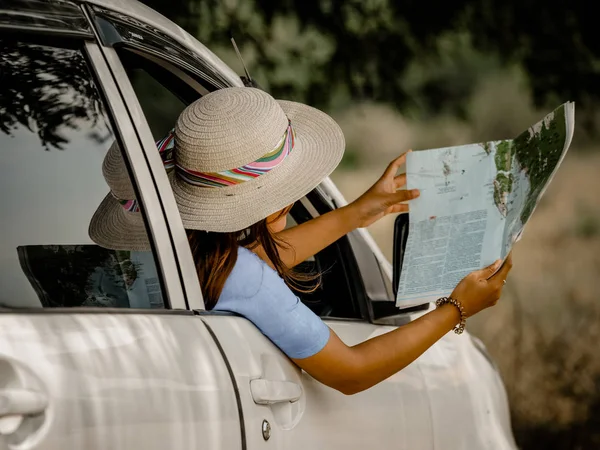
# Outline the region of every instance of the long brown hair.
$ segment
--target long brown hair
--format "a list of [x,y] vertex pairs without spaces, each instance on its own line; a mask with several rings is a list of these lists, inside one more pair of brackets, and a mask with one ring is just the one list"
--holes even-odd
[[[244,230],[229,233],[211,232],[196,230],[187,230],[188,239],[196,267],[204,299],[206,309],[210,310],[215,306],[220,296],[225,283],[237,260],[238,248],[240,246],[253,250],[260,246],[275,269],[289,287],[301,292],[312,292],[319,286],[320,274],[298,272],[286,266],[280,257],[279,248],[290,248],[290,245],[270,232],[267,219],[263,219]],[[287,207],[275,220],[288,213],[291,207]],[[307,287],[307,282],[313,283]]]

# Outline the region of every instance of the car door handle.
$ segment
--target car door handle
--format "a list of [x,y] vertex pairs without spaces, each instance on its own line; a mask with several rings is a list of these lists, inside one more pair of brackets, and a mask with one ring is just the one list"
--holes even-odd
[[46,409],[48,405],[48,399],[46,395],[40,392],[26,389],[0,389],[0,435],[5,435],[13,433],[20,425],[25,417],[35,415],[42,414]]
[[293,382],[287,381],[279,381],[264,379],[256,379],[250,381],[250,388],[252,397],[255,403],[265,405],[288,402],[294,402],[300,399],[302,392],[301,386]]

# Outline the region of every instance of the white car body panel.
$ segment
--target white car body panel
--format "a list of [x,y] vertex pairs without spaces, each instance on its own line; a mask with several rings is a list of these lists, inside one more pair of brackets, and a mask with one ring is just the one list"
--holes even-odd
[[57,450],[74,449],[148,450],[181,449],[229,450],[242,448],[238,409],[233,387],[224,361],[213,339],[200,319],[192,315],[130,314],[22,314],[0,314],[0,396],[10,390],[26,388],[48,396],[48,405],[43,415],[26,417],[22,425],[15,433],[0,437],[0,448]]
[[[376,445],[381,448],[459,450],[503,450],[514,449],[504,389],[498,374],[472,344],[468,335],[458,336],[450,332],[408,367],[372,388],[352,396],[347,396],[323,385],[298,368],[251,324],[243,318],[208,315],[201,316],[218,339],[231,365],[241,395],[248,449],[253,450],[266,446],[261,432],[263,419],[273,426],[269,447],[283,450],[328,449],[361,450]],[[261,406],[254,402],[250,390],[250,381],[260,379],[292,382],[302,386],[300,401]],[[324,319],[347,345],[354,345],[394,329],[361,322]]]

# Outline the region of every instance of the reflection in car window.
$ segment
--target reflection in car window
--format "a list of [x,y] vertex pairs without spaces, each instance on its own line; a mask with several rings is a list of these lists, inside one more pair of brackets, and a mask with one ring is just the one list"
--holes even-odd
[[0,40],[0,150],[3,172],[0,182],[1,197],[0,242],[0,307],[63,307],[86,306],[123,307],[163,307],[163,299],[152,252],[109,251],[94,244],[88,234],[90,219],[110,190],[102,174],[102,165],[106,152],[114,139],[101,98],[81,49]]

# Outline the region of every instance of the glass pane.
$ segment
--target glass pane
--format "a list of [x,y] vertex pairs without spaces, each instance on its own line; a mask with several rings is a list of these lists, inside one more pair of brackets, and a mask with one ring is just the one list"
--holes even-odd
[[[163,307],[163,299],[153,255],[149,249],[143,251],[113,250],[96,246],[88,234],[91,218],[110,191],[102,171],[103,161],[114,139],[102,101],[81,50],[0,39],[0,70],[2,86],[0,93],[0,152],[4,174],[0,178],[1,235],[0,242],[0,305],[10,307],[62,307],[85,306],[124,307]],[[139,233],[146,234],[142,224]],[[127,176],[124,182],[131,186]]]
[[138,54],[128,51],[120,50],[118,53],[149,125],[155,141],[161,140],[174,128],[177,118],[186,107],[186,103],[175,92],[182,94],[182,88],[194,100],[200,96],[179,79],[166,69]]
[[147,72],[144,69],[135,69],[128,70],[128,75],[141,106],[152,133],[155,141],[158,141],[165,137],[174,127],[178,116],[185,108],[185,104],[166,89]]

